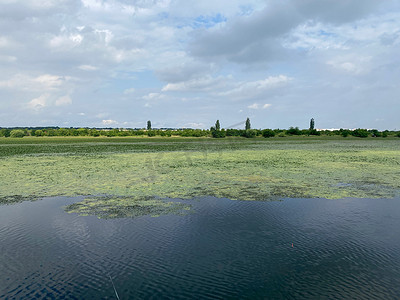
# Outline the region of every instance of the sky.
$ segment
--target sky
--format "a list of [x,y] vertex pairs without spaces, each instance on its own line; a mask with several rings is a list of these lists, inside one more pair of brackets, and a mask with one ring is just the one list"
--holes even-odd
[[222,128],[242,128],[248,116],[253,128],[308,128],[310,119],[314,117],[316,128],[352,128],[400,129],[400,0],[210,0],[194,1],[190,0],[0,0],[0,127],[25,126],[98,127],[145,128],[147,120],[151,120],[153,127],[170,127],[211,128],[219,118]]

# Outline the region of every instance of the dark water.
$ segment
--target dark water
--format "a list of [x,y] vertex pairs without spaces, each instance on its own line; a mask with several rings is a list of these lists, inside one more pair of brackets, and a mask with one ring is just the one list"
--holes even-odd
[[77,199],[54,198],[0,207],[0,299],[117,299],[109,276],[111,275],[120,299],[307,299],[323,298],[342,299],[400,299],[400,199],[352,199],[336,200],[314,199],[290,199],[280,202],[249,202],[210,198],[190,200],[196,213],[180,216],[143,217],[136,219],[99,220],[95,217],[85,217],[64,213],[62,206],[77,201]]

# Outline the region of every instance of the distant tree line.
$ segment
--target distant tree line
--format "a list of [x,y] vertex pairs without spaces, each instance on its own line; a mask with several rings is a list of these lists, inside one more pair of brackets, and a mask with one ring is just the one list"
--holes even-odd
[[181,128],[183,129],[153,129],[151,125],[151,121],[147,121],[146,129],[102,128],[68,128],[50,127],[6,128],[0,128],[0,137],[7,137],[20,138],[26,136],[38,137],[47,136],[67,136],[106,137],[147,136],[152,137],[156,136],[167,137],[175,136],[190,137],[211,137],[215,138],[236,137],[243,137],[248,138],[263,137],[268,138],[272,137],[297,136],[309,136],[314,135],[318,136],[322,135],[327,136],[339,136],[346,137],[351,136],[363,138],[370,137],[382,137],[395,136],[400,137],[400,131],[380,131],[376,129],[369,130],[360,128],[353,130],[346,129],[332,130],[318,130],[314,129],[315,123],[314,119],[311,119],[309,129],[300,129],[297,127],[291,127],[288,129],[252,129],[250,120],[248,117],[244,124],[245,129],[222,129],[219,119],[209,130]]
[[87,137],[91,136],[93,137],[97,137],[101,136],[106,137],[145,136],[153,137],[154,136],[165,136],[169,137],[171,136],[194,137],[204,137],[212,135],[209,130],[195,129],[151,129],[147,130],[143,129],[133,129],[117,128],[107,129],[85,128],[42,128],[38,129],[16,128],[0,128],[0,137],[22,137],[27,136],[38,137],[47,136],[45,137],[66,136],[76,137],[80,136]]

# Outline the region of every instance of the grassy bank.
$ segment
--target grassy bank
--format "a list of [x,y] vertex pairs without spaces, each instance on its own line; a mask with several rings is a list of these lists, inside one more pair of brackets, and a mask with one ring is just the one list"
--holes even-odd
[[400,139],[357,139],[305,137],[295,138],[253,139],[234,138],[230,139],[186,138],[106,138],[102,139],[90,138],[43,138],[5,139],[0,140],[0,196],[4,202],[27,198],[61,195],[69,196],[80,195],[98,195],[129,196],[137,198],[153,197],[187,198],[207,195],[245,200],[268,199],[279,197],[318,197],[331,198],[354,197],[392,197],[398,195],[400,184]]

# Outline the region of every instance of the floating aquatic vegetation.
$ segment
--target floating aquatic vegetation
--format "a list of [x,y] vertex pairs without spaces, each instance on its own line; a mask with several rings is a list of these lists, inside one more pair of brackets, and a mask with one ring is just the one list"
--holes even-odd
[[119,197],[104,196],[100,197],[86,197],[83,201],[71,204],[65,207],[65,211],[69,213],[76,213],[82,216],[94,215],[100,218],[106,219],[115,218],[132,218],[149,215],[154,217],[162,215],[172,214],[181,215],[188,213],[191,206],[185,203],[160,199],[150,198],[124,197]]
[[37,197],[31,196],[12,195],[10,196],[0,197],[0,205],[6,205],[20,203],[26,201],[34,201],[38,199]]
[[[3,156],[0,161],[0,197],[36,197],[59,196],[96,195],[102,194],[144,198],[152,197],[173,198],[190,198],[200,196],[211,196],[245,200],[262,200],[280,197],[312,198],[316,197],[333,199],[346,197],[369,198],[390,198],[399,194],[400,186],[400,140],[352,140],[306,139],[295,139],[257,140],[234,139],[221,142],[209,139],[190,140],[178,139],[165,139],[164,148],[161,140],[139,139],[141,147],[152,150],[141,152],[136,148],[138,141],[132,142],[133,146],[127,142],[110,140],[110,145],[103,141],[98,145],[94,142],[82,142],[78,139],[67,144],[64,154],[63,150],[64,144],[52,145],[56,154],[38,153],[27,154],[28,148],[24,150],[24,155],[15,154]],[[82,153],[73,154],[73,148],[79,148]],[[8,146],[2,144],[0,152]],[[110,146],[116,152],[108,152]],[[131,145],[133,150],[127,150]]]

